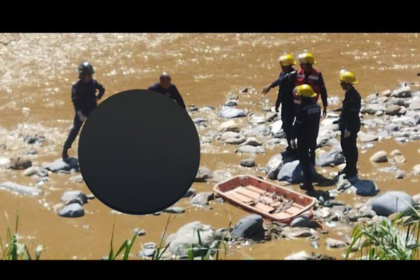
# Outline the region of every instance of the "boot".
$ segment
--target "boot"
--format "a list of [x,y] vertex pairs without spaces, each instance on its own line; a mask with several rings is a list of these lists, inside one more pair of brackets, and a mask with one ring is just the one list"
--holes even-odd
[[62,156],[62,160],[65,162],[67,162],[69,158],[68,153],[68,149],[67,147],[63,147]]

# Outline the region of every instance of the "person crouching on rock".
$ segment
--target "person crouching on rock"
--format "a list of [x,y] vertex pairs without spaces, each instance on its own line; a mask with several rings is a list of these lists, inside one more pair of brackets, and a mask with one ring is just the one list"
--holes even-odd
[[158,92],[172,99],[178,103],[181,107],[185,109],[186,107],[182,97],[177,88],[174,84],[171,83],[171,79],[170,75],[164,72],[160,76],[160,82],[152,85],[147,89],[149,90],[157,92]]
[[361,107],[361,97],[360,95],[353,85],[358,83],[354,74],[350,71],[342,70],[339,77],[339,81],[342,88],[345,92],[345,95],[339,120],[333,123],[338,124],[341,132],[341,145],[346,161],[346,165],[344,169],[338,173],[338,175],[345,174],[347,178],[356,176],[358,172],[357,167],[358,156],[357,139],[357,135],[360,130],[361,123],[359,115]]
[[295,92],[301,101],[301,103],[297,111],[296,118],[293,128],[293,137],[292,144],[296,149],[296,138],[297,140],[297,148],[299,159],[303,174],[304,182],[301,186],[301,189],[306,190],[309,195],[312,195],[315,191],[313,184],[312,171],[315,164],[315,152],[319,130],[319,126],[321,115],[321,108],[314,99],[317,95],[309,84],[298,85]]
[[83,62],[78,68],[79,80],[72,87],[71,97],[75,111],[75,115],[72,127],[63,148],[62,155],[63,162],[69,160],[68,152],[77,136],[85,120],[97,106],[97,102],[101,99],[105,92],[105,88],[92,77],[95,72],[92,65],[88,62]]

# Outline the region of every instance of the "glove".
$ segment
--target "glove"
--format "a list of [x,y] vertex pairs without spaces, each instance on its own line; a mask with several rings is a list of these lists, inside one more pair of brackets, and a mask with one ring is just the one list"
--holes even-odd
[[275,111],[278,113],[279,112],[279,108],[277,107],[275,107]]
[[297,144],[296,139],[292,139],[290,143],[291,148],[293,149],[297,149]]
[[339,120],[337,120],[332,123],[334,125],[339,125]]
[[347,138],[351,136],[351,132],[350,131],[346,129],[344,133],[344,138]]
[[81,111],[77,111],[77,114],[81,122],[82,121],[83,122],[86,118]]

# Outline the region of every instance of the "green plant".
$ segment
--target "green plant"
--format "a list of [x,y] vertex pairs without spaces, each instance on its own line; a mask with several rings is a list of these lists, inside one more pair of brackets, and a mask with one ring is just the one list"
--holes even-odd
[[350,253],[354,248],[360,247],[360,258],[368,260],[412,260],[419,259],[420,237],[420,215],[417,209],[413,207],[410,211],[404,214],[398,214],[392,221],[386,220],[379,223],[364,224],[354,228],[352,236],[352,241],[347,251],[346,259],[349,259]]
[[[0,247],[2,252],[0,260],[33,260],[26,245],[18,242],[19,238],[18,233],[18,228],[19,216],[17,213],[15,224],[15,230],[13,234],[10,228],[10,224],[8,223],[7,232],[7,239],[4,245],[0,237]],[[44,250],[44,246],[40,245],[35,249],[35,256],[34,260],[39,260],[42,252]],[[7,221],[8,221],[8,217],[6,212],[6,217]]]
[[137,233],[135,233],[131,240],[131,241],[127,239],[120,247],[118,250],[116,254],[114,254],[113,246],[114,232],[115,227],[115,223],[114,221],[111,239],[110,252],[108,258],[108,260],[116,260],[118,256],[122,253],[124,253],[123,254],[122,260],[128,260],[128,258],[129,256],[135,241],[137,237]]

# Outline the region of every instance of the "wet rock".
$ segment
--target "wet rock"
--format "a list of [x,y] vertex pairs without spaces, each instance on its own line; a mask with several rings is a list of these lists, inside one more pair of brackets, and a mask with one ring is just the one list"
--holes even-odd
[[369,218],[371,219],[376,216],[376,215],[375,211],[365,208],[367,209],[360,209],[360,214],[362,218]]
[[420,110],[420,99],[416,99],[418,100],[413,100],[410,104],[408,108],[411,110]]
[[400,155],[402,155],[401,151],[397,149],[394,150],[389,154],[394,157]]
[[236,100],[227,100],[224,105],[230,107],[234,107],[238,105],[238,101]]
[[379,138],[378,135],[363,133],[364,132],[359,132],[358,136],[361,142],[366,143],[377,141],[378,141]]
[[66,206],[58,212],[58,215],[62,217],[69,217],[73,218],[85,216],[84,207],[77,203],[73,203]]
[[191,197],[192,196],[196,195],[196,190],[194,188],[190,188],[184,195],[183,198]]
[[336,166],[341,164],[345,162],[345,158],[344,157],[339,151],[334,151],[334,150],[324,154],[318,158],[316,164],[323,167],[326,166]]
[[88,200],[92,200],[96,198],[95,197],[93,194],[88,194],[87,196]]
[[394,159],[397,164],[401,164],[406,162],[406,158],[405,157],[400,155],[401,156],[395,156]]
[[282,235],[282,237],[291,239],[300,238],[307,238],[312,239],[317,237],[317,233],[314,229],[304,228],[299,228],[285,227],[283,231],[281,235]]
[[238,125],[234,120],[230,120],[223,123],[218,127],[218,131],[222,133],[225,132],[239,132],[240,130]]
[[394,132],[399,130],[399,126],[398,125],[394,123],[389,123],[391,124],[387,124],[385,127],[385,130],[388,132]]
[[240,165],[244,167],[253,167],[257,164],[255,164],[255,160],[253,159],[245,159],[241,161]]
[[279,138],[278,136],[282,133],[283,133],[282,127],[283,123],[282,120],[277,120],[279,121],[274,122],[271,129],[271,133],[272,133],[274,137]]
[[197,118],[193,119],[193,122],[198,125],[202,124],[207,122],[207,120],[203,118]]
[[32,195],[34,196],[43,194],[44,193],[40,190],[34,187],[24,186],[11,182],[5,182],[0,184],[0,190],[4,189],[12,192],[24,195]]
[[250,119],[250,123],[254,125],[262,124],[266,122],[267,122],[267,120],[265,116],[260,116],[252,115]]
[[412,97],[412,95],[411,90],[409,86],[406,86],[399,88],[393,91],[391,95],[393,97],[405,98]]
[[241,90],[242,93],[247,93],[248,92],[248,88],[246,87],[242,89]]
[[378,187],[377,187],[373,181],[367,180],[358,180],[357,182],[352,185],[357,188],[356,194],[362,196],[375,196],[379,191]]
[[193,181],[198,182],[204,182],[208,179],[213,178],[213,173],[208,168],[204,167],[200,167],[197,174],[195,180]]
[[391,96],[392,91],[390,90],[386,90],[382,92],[381,91],[381,96],[383,96],[387,97]]
[[77,190],[73,190],[71,191],[67,191],[63,193],[60,200],[61,202],[65,202],[70,201],[74,199],[80,199],[85,205],[88,201],[88,197],[82,192]]
[[259,142],[255,137],[251,137],[247,139],[242,145],[244,146],[248,145],[249,146],[253,146],[255,147],[262,146],[261,142]]
[[10,169],[10,159],[9,159],[5,157],[0,157],[0,166],[8,166]]
[[82,176],[83,175],[75,175],[77,176],[73,176],[69,178],[69,181],[73,183],[78,183],[80,184],[84,182],[84,180]]
[[77,203],[78,204],[82,206],[84,205],[83,201],[79,198],[74,198],[70,199],[71,200],[65,202],[64,205],[68,205]]
[[314,228],[318,228],[321,226],[316,222],[314,221],[307,218],[307,217],[301,216],[303,217],[299,217],[293,220],[290,225],[292,226],[290,227],[297,227]]
[[231,234],[232,238],[239,239],[237,238],[241,238],[250,239],[256,241],[260,241],[264,239],[265,231],[263,227],[263,220],[261,216],[259,215],[249,215],[240,220],[235,226]]
[[146,258],[150,258],[154,256],[156,251],[156,248],[145,248],[144,246],[146,245],[146,244],[143,246],[144,248],[136,255],[139,257]]
[[333,215],[333,211],[329,208],[321,208],[321,209],[316,211],[315,214],[318,218],[324,219],[328,218]]
[[267,145],[270,146],[278,145],[282,143],[282,141],[280,139],[274,138],[272,139],[271,139],[267,141],[266,142]]
[[384,107],[383,105],[375,104],[369,104],[361,109],[361,113],[373,115],[377,113],[379,111],[384,109]]
[[343,248],[347,246],[347,244],[343,241],[330,238],[329,237],[326,241],[326,246],[329,248]]
[[246,138],[245,137],[240,135],[238,138],[229,138],[224,141],[223,142],[223,143],[233,145],[238,145],[243,144],[246,140]]
[[30,167],[28,168],[23,171],[23,175],[26,176],[32,176],[37,174],[38,172],[38,168],[36,167]]
[[15,170],[24,170],[32,166],[32,162],[29,158],[25,157],[17,157],[15,158],[11,158],[9,168]]
[[271,132],[268,126],[264,124],[260,124],[262,125],[259,125],[250,129],[246,129],[243,133],[246,137],[263,136],[268,136],[272,133]]
[[174,214],[180,214],[185,212],[185,209],[181,207],[173,206],[174,207],[170,207],[162,211],[162,212]]
[[[230,132],[225,132],[221,135],[221,139],[220,140],[224,142],[225,141],[229,139],[235,138],[240,139],[238,138],[243,138],[243,137],[240,133],[229,131]],[[245,139],[244,140],[245,142]]]
[[239,100],[239,95],[235,94],[236,93],[229,92],[228,94],[227,92],[226,99],[229,100]]
[[413,167],[412,174],[416,176],[419,175],[420,175],[420,164],[416,165]]
[[398,212],[402,213],[410,209],[414,205],[414,201],[412,197],[404,192],[396,191],[392,191],[384,194],[378,197],[373,199],[370,204],[372,210],[376,212],[377,215],[386,216],[386,217],[394,213]]
[[398,170],[395,174],[395,179],[404,179],[406,176],[406,172],[402,170]]
[[[195,221],[197,222],[192,222],[182,227],[174,234],[172,234],[167,238],[166,243],[170,244],[168,248],[171,253],[180,257],[188,257],[190,251],[192,250],[193,256],[202,256],[206,254],[209,248],[215,240],[216,240],[217,236],[215,232],[210,226],[202,224],[201,222]],[[197,248],[200,242],[201,240],[201,248]],[[192,249],[193,246],[196,247],[196,250]]]
[[28,135],[24,137],[24,142],[28,144],[33,144],[38,143],[38,144],[42,143],[46,140],[44,136],[32,135]]
[[370,161],[373,162],[379,163],[382,162],[386,162],[388,161],[387,156],[387,155],[386,151],[379,151],[377,152],[373,155],[371,156]]
[[285,258],[285,260],[314,260],[314,257],[306,252],[305,251],[301,251],[297,253],[295,253]]
[[267,164],[266,168],[267,170],[267,174],[268,178],[273,180],[277,179],[278,174],[281,169],[283,166],[283,158],[281,154],[276,155],[272,156]]
[[400,143],[405,143],[409,141],[406,137],[399,137],[395,138],[395,142],[396,141]]
[[61,158],[59,159],[58,159],[52,163],[45,165],[44,168],[48,170],[53,172],[57,172],[62,170],[65,171],[69,171],[74,168],[77,169],[79,168],[78,161],[78,159],[76,158],[68,158],[70,159],[66,162],[64,162]]
[[[299,160],[295,160],[295,161],[284,164],[284,165],[281,169],[278,174],[277,180],[281,181],[285,181],[291,183],[291,184],[295,184],[303,182],[303,177],[301,167],[299,163]],[[312,167],[312,172],[313,176],[316,176],[316,172],[314,167]]]
[[247,112],[244,110],[228,107],[224,107],[219,113],[219,117],[223,118],[227,118],[229,119],[234,118],[245,117],[247,116]]
[[363,217],[362,216],[359,210],[355,209],[351,209],[347,214],[347,216],[351,222],[356,222],[359,218]]
[[416,194],[418,195],[413,196],[413,200],[416,204],[420,204],[420,194]]
[[214,193],[212,192],[201,192],[203,193],[199,193],[192,198],[190,202],[192,205],[197,206],[207,206],[209,201],[213,200],[214,198]]
[[242,146],[238,149],[234,152],[236,153],[244,154],[261,154],[265,153],[265,149],[262,147],[257,147],[246,145],[248,146]]

